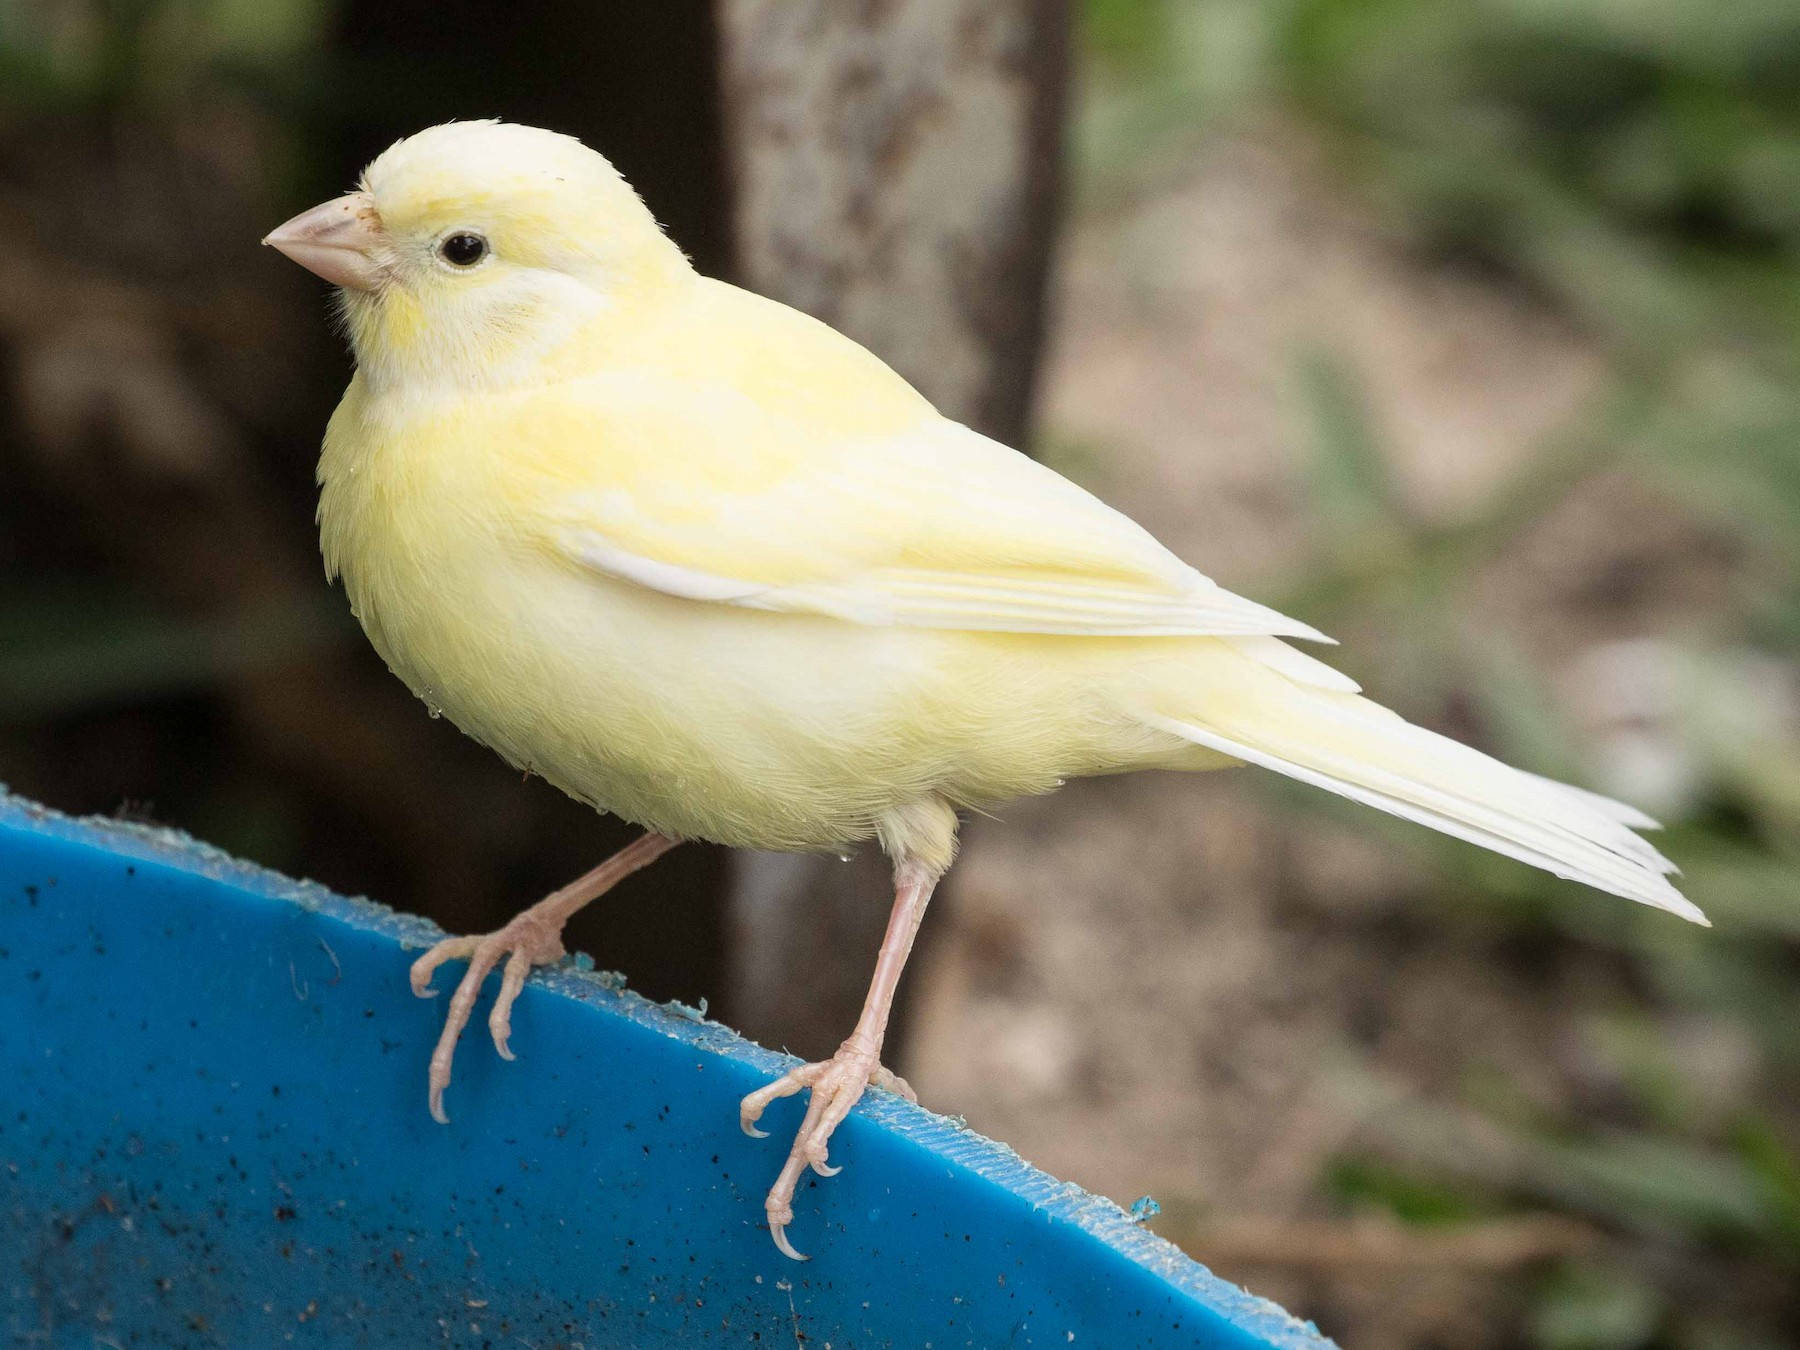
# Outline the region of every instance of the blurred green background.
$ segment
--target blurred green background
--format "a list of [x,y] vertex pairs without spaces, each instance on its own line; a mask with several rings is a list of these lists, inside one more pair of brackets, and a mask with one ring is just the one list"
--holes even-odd
[[[1417,1260],[1429,1268],[1434,1232],[1448,1264],[1472,1232],[1513,1233],[1505,1218],[1567,1216],[1584,1237],[1558,1254],[1515,1266],[1480,1342],[1558,1347],[1770,1347],[1800,1344],[1800,746],[1796,736],[1796,657],[1800,655],[1800,6],[1652,0],[1339,0],[1198,4],[1092,0],[1085,11],[1092,78],[1078,132],[1084,212],[1124,211],[1217,139],[1251,128],[1309,146],[1399,257],[1426,273],[1450,269],[1554,314],[1599,361],[1593,389],[1509,478],[1454,518],[1423,520],[1396,486],[1356,351],[1323,346],[1294,351],[1294,396],[1317,523],[1307,562],[1276,600],[1348,640],[1348,668],[1380,695],[1511,760],[1637,800],[1666,821],[1665,847],[1717,927],[1709,933],[1661,922],[1462,847],[1391,826],[1398,847],[1429,853],[1430,893],[1415,922],[1477,926],[1496,959],[1566,970],[1611,994],[1583,1015],[1587,1065],[1544,1090],[1486,1073],[1474,1044],[1459,1087],[1368,1152],[1347,1149],[1318,1181],[1340,1215],[1383,1214],[1424,1236]],[[1617,713],[1575,725],[1552,658],[1472,615],[1482,578],[1516,565],[1520,537],[1595,485],[1657,497],[1671,533],[1613,576],[1564,576],[1575,630],[1614,641],[1588,675]],[[1362,1271],[1404,1301],[1419,1270],[1403,1261]],[[1380,1339],[1455,1345],[1426,1318]],[[1340,814],[1338,803],[1274,785],[1298,807]]]
[[[1480,292],[1552,326],[1584,372],[1579,391],[1506,467],[1442,508],[1412,490],[1373,357],[1327,332],[1289,341],[1280,376],[1301,541],[1259,577],[1256,595],[1346,639],[1344,665],[1380,698],[1515,762],[1638,801],[1667,823],[1661,844],[1718,927],[1704,933],[1274,781],[1251,780],[1285,815],[1380,838],[1397,899],[1368,921],[1299,916],[1317,940],[1397,955],[1368,997],[1406,1006],[1401,954],[1444,940],[1502,973],[1547,1067],[1526,1084],[1478,1038],[1433,1083],[1306,1163],[1303,1204],[1273,1227],[1237,1222],[1203,1191],[1166,1199],[1161,1230],[1355,1345],[1522,1345],[1557,1350],[1764,1350],[1800,1342],[1800,6],[1763,0],[1086,0],[1080,9],[1065,248],[1154,217],[1224,145],[1292,159],[1398,275]],[[730,199],[713,23],[705,5],[622,5],[572,20],[552,6],[399,5],[340,0],[45,0],[0,7],[0,567],[0,781],[66,810],[147,814],[265,863],[479,929],[583,869],[622,834],[418,713],[323,584],[310,531],[311,459],[348,367],[315,282],[253,245],[280,219],[335,192],[386,142],[429,121],[495,113],[575,131],[614,159],[705,271],[730,268]],[[720,999],[722,859],[683,849],[643,903],[588,916],[575,939],[655,995]],[[1039,455],[1105,493],[1123,460],[1052,363]],[[1068,292],[1059,322],[1101,323]],[[1131,292],[1130,256],[1107,286]]]

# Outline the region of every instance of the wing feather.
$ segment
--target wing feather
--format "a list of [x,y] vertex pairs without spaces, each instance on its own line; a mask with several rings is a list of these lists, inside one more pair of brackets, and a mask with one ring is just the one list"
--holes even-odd
[[587,570],[688,600],[825,616],[860,624],[1067,635],[1293,637],[1329,642],[1317,629],[1227,591],[1176,557],[1138,525],[1048,468],[957,424],[934,416],[893,436],[810,443],[808,430],[726,389],[675,397],[640,380],[598,382],[572,427],[565,407],[554,437],[587,436],[596,449],[571,476],[566,453],[557,459],[557,496],[539,516],[556,522],[552,547]]

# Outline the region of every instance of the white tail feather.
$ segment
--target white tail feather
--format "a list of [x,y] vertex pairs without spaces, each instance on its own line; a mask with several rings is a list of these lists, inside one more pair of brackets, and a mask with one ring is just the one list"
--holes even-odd
[[1317,692],[1284,682],[1275,708],[1258,699],[1223,701],[1220,715],[1201,719],[1151,718],[1156,724],[1190,742],[1257,764],[1552,872],[1705,925],[1706,917],[1666,879],[1675,867],[1631,828],[1654,828],[1644,814],[1602,796],[1515,769],[1448,738],[1409,724],[1391,711],[1360,698]]
[[1637,808],[1593,792],[1521,770],[1526,776],[1573,795],[1591,808],[1599,811],[1631,829],[1644,830],[1657,830],[1662,827],[1660,823]]

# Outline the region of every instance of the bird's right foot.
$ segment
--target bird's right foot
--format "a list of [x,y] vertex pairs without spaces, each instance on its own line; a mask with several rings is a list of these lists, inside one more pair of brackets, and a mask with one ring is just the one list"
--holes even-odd
[[487,935],[449,938],[436,944],[414,962],[410,972],[411,988],[417,997],[435,997],[438,992],[430,987],[434,971],[445,962],[466,959],[470,963],[449,1004],[445,1023],[429,1065],[429,1105],[432,1116],[440,1123],[449,1123],[443,1104],[444,1093],[451,1080],[453,1060],[459,1038],[470,1017],[485,978],[505,956],[502,984],[487,1022],[496,1050],[504,1060],[515,1058],[509,1047],[511,1010],[533,965],[553,964],[567,954],[561,938],[565,920],[541,913],[537,905],[517,916],[503,928]]
[[442,1032],[429,1062],[429,1103],[431,1114],[439,1123],[448,1123],[442,1100],[450,1081],[455,1049],[487,975],[506,957],[501,987],[489,1017],[489,1028],[498,1054],[507,1061],[514,1058],[509,1046],[511,1010],[533,966],[555,963],[566,954],[561,935],[572,914],[678,844],[678,839],[653,832],[644,834],[591,871],[527,909],[501,929],[488,935],[444,939],[417,959],[409,972],[412,991],[420,997],[434,997],[431,980],[437,967],[449,961],[468,959],[469,965],[452,998]]

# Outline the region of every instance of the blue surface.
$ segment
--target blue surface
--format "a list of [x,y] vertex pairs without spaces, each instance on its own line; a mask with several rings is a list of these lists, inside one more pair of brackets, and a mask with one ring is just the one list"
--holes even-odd
[[777,1255],[762,1224],[761,1201],[800,1109],[796,1100],[772,1108],[762,1144],[738,1133],[736,1099],[791,1063],[683,1010],[655,1005],[573,965],[535,976],[514,1013],[514,1065],[493,1055],[479,1016],[459,1055],[448,1128],[425,1112],[424,1067],[444,1009],[407,992],[407,954],[439,936],[433,925],[244,865],[181,836],[109,822],[76,822],[0,794],[0,1266],[7,1342],[57,1346],[450,1345],[632,1347],[754,1345],[825,1347],[1318,1347],[1330,1344],[1273,1306],[1221,1282],[1109,1203],[1031,1169],[1005,1148],[887,1094],[872,1094],[833,1140],[843,1174],[801,1190],[793,1236],[815,1259],[802,1266]]

